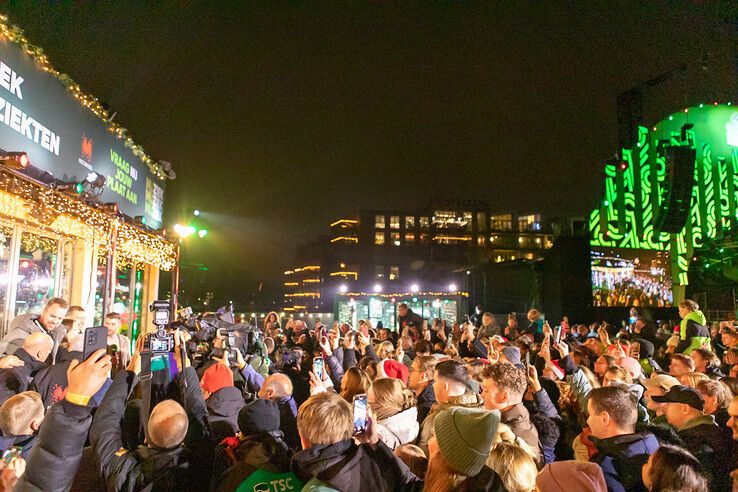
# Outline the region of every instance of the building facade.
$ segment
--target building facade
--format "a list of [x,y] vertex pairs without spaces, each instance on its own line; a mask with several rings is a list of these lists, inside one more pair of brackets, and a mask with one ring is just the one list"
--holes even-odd
[[[284,309],[289,312],[338,311],[336,300],[354,292],[354,302],[363,296],[392,299],[419,299],[417,307],[422,310],[424,300],[429,313],[445,309],[444,299],[460,309],[466,296],[467,271],[478,265],[494,262],[499,263],[523,259],[536,260],[541,258],[544,251],[552,246],[553,236],[550,225],[537,214],[491,213],[488,202],[476,200],[439,200],[419,210],[407,211],[372,209],[361,210],[355,216],[339,218],[330,224],[330,233],[298,248],[295,267],[284,274]],[[378,318],[389,319],[384,306]],[[378,304],[373,310],[379,314]]]

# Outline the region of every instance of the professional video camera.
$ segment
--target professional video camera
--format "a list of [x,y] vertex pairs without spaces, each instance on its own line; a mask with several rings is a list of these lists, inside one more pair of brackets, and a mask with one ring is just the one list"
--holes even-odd
[[151,303],[149,308],[154,314],[154,318],[153,322],[157,330],[153,333],[147,333],[145,336],[143,350],[149,351],[153,354],[166,354],[173,351],[174,347],[174,336],[166,331],[170,321],[170,305],[169,301],[157,300]]

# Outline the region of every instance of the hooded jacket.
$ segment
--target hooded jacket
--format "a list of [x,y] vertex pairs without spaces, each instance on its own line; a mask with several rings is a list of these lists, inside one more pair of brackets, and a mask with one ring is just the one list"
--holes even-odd
[[420,432],[417,445],[428,455],[428,450],[427,443],[434,433],[434,421],[437,414],[442,410],[457,406],[471,408],[479,408],[483,406],[483,402],[479,394],[468,391],[463,395],[450,397],[446,403],[436,402],[431,408],[431,410],[421,425]]
[[655,436],[649,432],[641,432],[600,439],[590,436],[589,438],[595,445],[598,453],[592,458],[593,462],[597,463],[601,466],[609,492],[646,491],[641,476],[641,469],[648,460],[649,456],[659,448],[659,444]]
[[409,485],[420,481],[393,453],[382,441],[373,446],[367,444],[357,445],[352,438],[329,445],[316,445],[299,452],[293,456],[291,468],[300,481],[306,484],[310,481],[313,488],[328,487],[344,492],[360,492],[367,491],[378,492],[399,490]]
[[209,415],[208,420],[213,438],[219,441],[223,438],[235,435],[238,430],[237,416],[240,410],[245,404],[241,391],[233,386],[228,386],[220,389],[211,395],[206,401]]
[[680,323],[679,338],[679,342],[674,351],[689,356],[693,350],[702,346],[710,347],[710,336],[708,328],[706,326],[706,319],[703,313],[698,309],[687,314]]
[[377,432],[381,440],[392,450],[404,444],[411,443],[417,438],[419,431],[419,425],[417,419],[417,407],[413,406],[388,418],[377,421]]

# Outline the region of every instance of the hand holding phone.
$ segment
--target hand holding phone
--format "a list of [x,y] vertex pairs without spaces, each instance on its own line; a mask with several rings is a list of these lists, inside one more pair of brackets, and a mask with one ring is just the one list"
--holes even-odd
[[83,360],[87,360],[93,353],[99,350],[107,350],[107,328],[103,326],[99,326],[97,327],[90,327],[86,328],[84,333],[83,356]]
[[323,381],[324,377],[324,359],[321,357],[315,357],[313,360],[313,372],[320,381]]
[[367,415],[368,398],[366,394],[358,394],[353,397],[353,406],[354,428],[354,432],[358,434],[366,431],[368,422]]
[[561,340],[561,336],[562,330],[561,326],[556,326],[554,329],[553,340],[554,338],[554,345],[559,343]]

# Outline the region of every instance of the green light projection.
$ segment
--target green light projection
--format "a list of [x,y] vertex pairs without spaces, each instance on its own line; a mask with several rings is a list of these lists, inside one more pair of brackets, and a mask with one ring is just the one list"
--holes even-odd
[[[634,148],[622,150],[622,161],[605,163],[605,194],[598,207],[591,211],[589,220],[590,246],[669,251],[672,262],[673,281],[677,285],[688,285],[687,272],[693,250],[701,248],[706,240],[715,238],[719,231],[735,226],[738,215],[736,209],[738,186],[738,110],[730,105],[701,105],[670,115],[651,129],[639,127],[638,142]],[[696,149],[695,173],[690,213],[686,226],[677,234],[668,234],[654,229],[655,218],[661,210],[661,204],[666,193],[666,164],[663,150],[663,145],[689,145]]]

